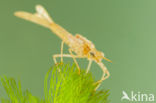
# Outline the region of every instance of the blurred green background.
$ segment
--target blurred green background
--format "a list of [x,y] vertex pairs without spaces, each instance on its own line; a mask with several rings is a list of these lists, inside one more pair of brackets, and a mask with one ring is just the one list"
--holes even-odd
[[[31,12],[35,12],[34,8],[36,4],[40,4],[45,7],[56,22],[65,28],[73,34],[79,33],[86,37],[94,43],[97,49],[104,52],[106,56],[114,62],[112,64],[105,61],[104,62],[110,72],[111,77],[103,82],[101,87],[98,89],[110,89],[110,97],[111,103],[120,103],[121,101],[122,91],[124,90],[128,92],[133,90],[137,92],[139,91],[143,93],[151,93],[156,94],[156,74],[155,76],[156,70],[155,60],[156,54],[156,8],[156,0],[0,0],[0,69],[0,74],[1,76],[5,75],[11,77],[21,80],[23,89],[29,88],[32,93],[37,96],[43,97],[43,85],[45,73],[47,72],[51,65],[55,65],[52,59],[52,54],[60,53],[60,49],[61,41],[56,35],[52,33],[47,29],[24,20],[17,18],[13,15],[14,12],[20,10]],[[91,71],[96,78],[96,80],[100,79],[102,72],[100,68],[94,62],[91,69]],[[79,60],[81,67],[84,68],[87,66],[87,60]],[[66,53],[68,47],[66,45],[64,50]],[[3,91],[0,91],[0,95],[3,95]],[[70,59],[64,59],[68,62]],[[2,90],[1,86],[0,90]]]

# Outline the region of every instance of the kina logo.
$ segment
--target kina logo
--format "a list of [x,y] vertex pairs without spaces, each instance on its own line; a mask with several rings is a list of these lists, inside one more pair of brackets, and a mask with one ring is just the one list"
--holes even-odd
[[130,101],[130,98],[129,98],[127,93],[124,91],[122,91],[123,97],[122,95],[121,101],[125,100],[123,99]]
[[124,91],[122,91],[122,94],[121,101],[129,101],[134,102],[139,101],[144,102],[142,101],[147,102],[151,102],[155,101],[155,97],[154,94],[150,93],[149,94],[145,93],[131,91],[129,94]]

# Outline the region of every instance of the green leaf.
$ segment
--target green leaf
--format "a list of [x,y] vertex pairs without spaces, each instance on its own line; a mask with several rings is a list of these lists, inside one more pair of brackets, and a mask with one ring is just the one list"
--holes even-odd
[[13,78],[7,78],[5,75],[2,79],[0,76],[0,81],[5,90],[7,94],[9,99],[7,99],[0,97],[0,102],[3,103],[109,103],[108,97],[109,95],[109,90],[105,90],[97,91],[94,90],[96,86],[97,85],[93,85],[95,82],[94,78],[91,73],[88,73],[86,74],[85,70],[81,70],[81,72],[82,73],[78,74],[78,69],[74,63],[74,65],[66,64],[61,64],[51,67],[45,76],[44,84],[44,88],[45,98],[43,99],[37,97],[32,95],[28,90],[22,91],[21,83],[20,81],[16,82]]

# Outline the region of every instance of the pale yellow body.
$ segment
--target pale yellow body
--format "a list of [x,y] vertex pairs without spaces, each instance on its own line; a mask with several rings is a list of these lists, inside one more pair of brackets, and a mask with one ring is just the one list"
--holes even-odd
[[[110,75],[107,69],[103,63],[102,64],[102,59],[104,59],[108,61],[110,61],[109,59],[105,58],[103,53],[96,50],[96,49],[93,43],[81,35],[77,34],[74,36],[66,30],[57,24],[52,20],[47,12],[41,5],[37,5],[36,8],[36,10],[37,12],[33,14],[26,12],[20,11],[15,13],[16,16],[24,19],[38,24],[50,29],[53,33],[54,33],[62,40],[61,47],[61,54],[57,54],[53,55],[54,62],[57,63],[56,59],[57,57],[61,57],[61,62],[63,62],[63,57],[72,57],[78,68],[80,74],[80,68],[76,60],[76,58],[86,58],[90,61],[89,62],[86,73],[88,73],[88,72],[90,69],[92,61],[95,61],[100,67],[103,71],[103,74],[101,80],[97,81],[96,83],[100,84],[95,88],[97,89],[103,80],[107,79]],[[71,54],[63,54],[63,47],[64,43],[68,45],[69,47],[69,53]]]
[[50,25],[50,28],[52,31],[53,32],[61,39],[62,39],[63,42],[69,46],[69,49],[70,47],[72,51],[73,51],[78,55],[83,55],[84,57],[83,52],[83,48],[82,48],[84,44],[84,42],[78,38],[77,39],[75,35],[74,37],[71,33],[68,32],[63,28],[57,24],[53,23]]

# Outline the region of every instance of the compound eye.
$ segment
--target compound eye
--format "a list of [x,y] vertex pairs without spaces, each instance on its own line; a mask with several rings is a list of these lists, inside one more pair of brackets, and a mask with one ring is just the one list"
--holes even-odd
[[90,52],[90,55],[93,57],[95,57],[95,54],[92,52]]

